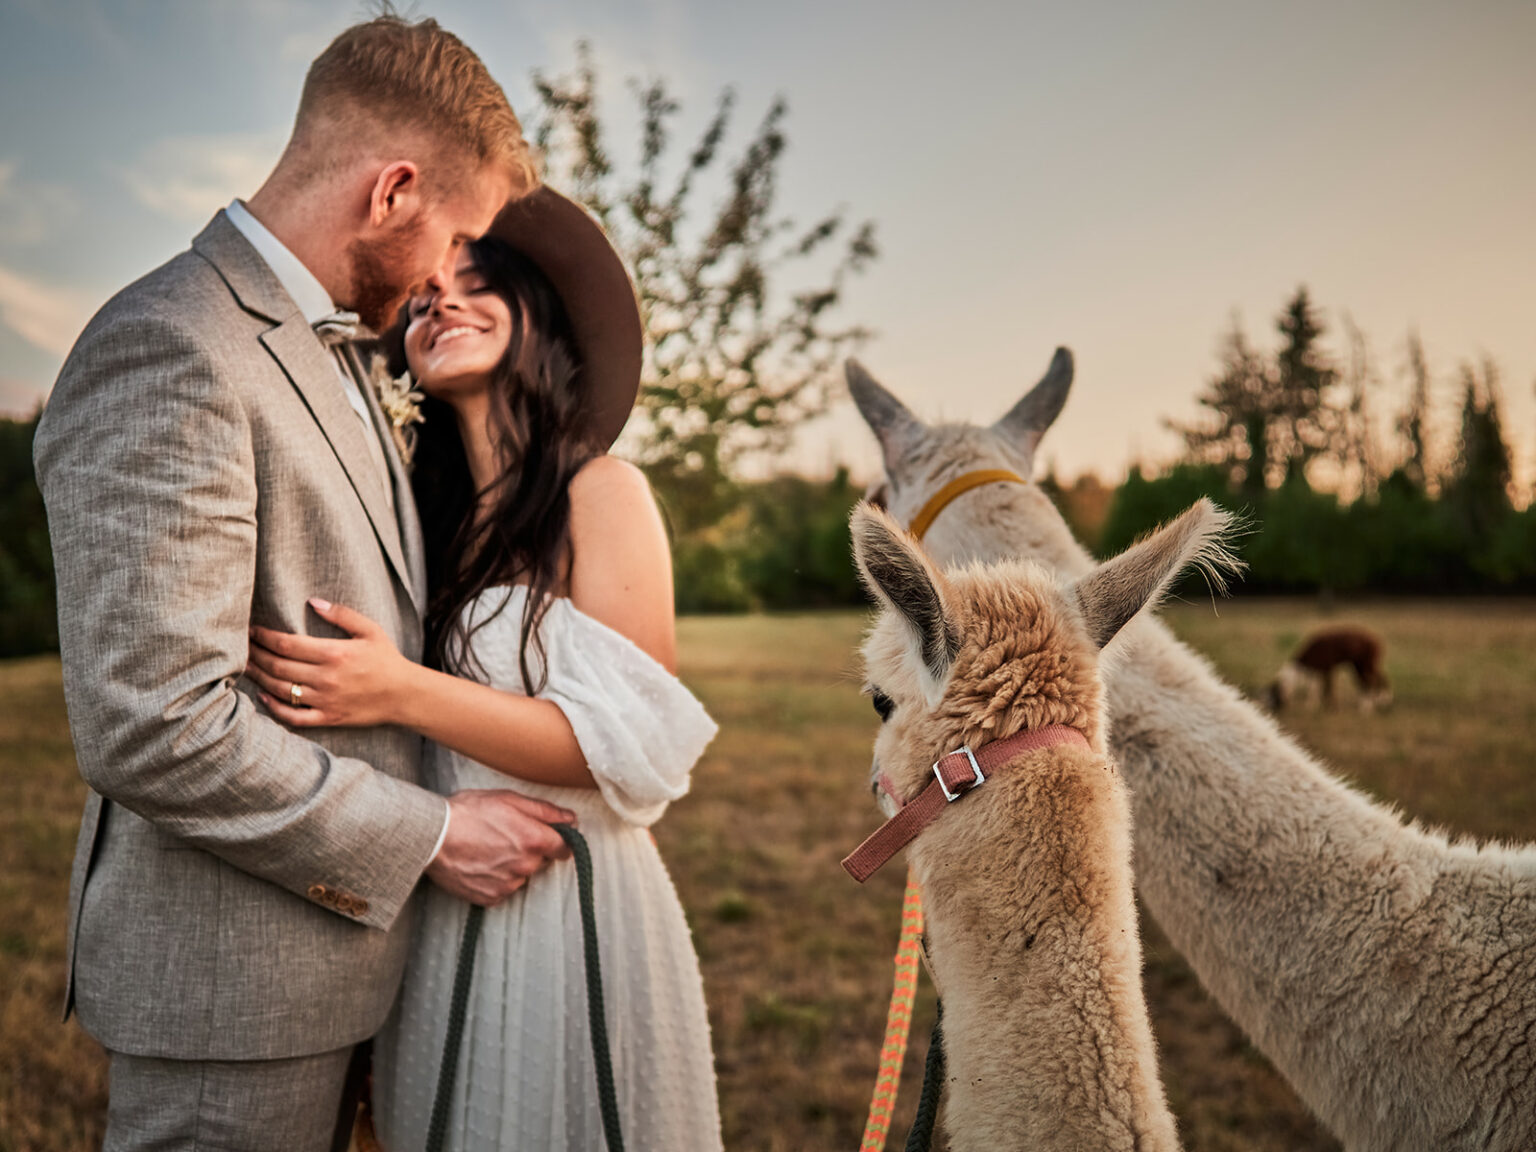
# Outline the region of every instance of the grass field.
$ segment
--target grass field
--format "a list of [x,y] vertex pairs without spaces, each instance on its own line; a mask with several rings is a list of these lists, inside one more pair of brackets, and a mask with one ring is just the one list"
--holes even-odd
[[[860,689],[854,651],[864,619],[856,614],[684,619],[679,627],[684,675],[721,723],[721,734],[695,773],[693,792],[664,818],[656,832],[691,917],[709,996],[728,1148],[736,1150],[854,1150],[872,1086],[897,931],[903,869],[891,866],[862,888],[842,874],[837,860],[879,822],[864,782],[875,718]],[[1288,720],[1298,737],[1361,787],[1425,821],[1479,837],[1536,839],[1536,767],[1529,746],[1536,729],[1536,602],[1390,601],[1336,607],[1330,618],[1364,622],[1384,634],[1398,702],[1386,716],[1302,713]],[[59,1025],[65,892],[82,787],[73,772],[55,660],[0,663],[0,1152],[71,1152],[96,1146],[106,1095],[100,1050],[73,1025]],[[1151,923],[1144,921],[1146,978],[1165,1079],[1186,1146],[1193,1151],[1334,1149],[1282,1081],[1212,1003]],[[1242,688],[1256,692],[1304,631],[1325,619],[1311,601],[1242,600],[1175,606],[1164,612],[1175,628]],[[892,1147],[899,1147],[912,1109],[932,1003],[925,984]]]

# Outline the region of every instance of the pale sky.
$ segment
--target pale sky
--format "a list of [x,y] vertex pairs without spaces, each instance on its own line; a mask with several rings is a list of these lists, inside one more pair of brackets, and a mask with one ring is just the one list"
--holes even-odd
[[[664,77],[684,104],[679,133],[689,143],[725,84],[739,92],[738,143],[777,93],[790,101],[780,207],[806,224],[836,206],[877,222],[883,257],[851,285],[841,317],[877,330],[860,359],[923,416],[991,421],[1042,373],[1056,344],[1072,346],[1079,366],[1072,399],[1042,451],[1068,477],[1091,467],[1113,478],[1133,459],[1166,460],[1177,446],[1161,419],[1189,416],[1234,309],[1257,345],[1273,347],[1273,318],[1299,283],[1308,284],[1340,354],[1345,313],[1364,331],[1385,383],[1379,405],[1398,407],[1405,332],[1419,328],[1449,417],[1457,363],[1490,355],[1502,370],[1506,418],[1524,480],[1536,473],[1536,4],[1528,0],[1029,4],[956,0],[929,4],[788,0],[750,5],[713,0],[420,0],[410,11],[435,17],[477,49],[519,110],[532,109],[530,71],[567,72],[580,37],[594,46],[617,162],[626,164],[636,143],[625,79]],[[0,411],[26,411],[45,393],[83,322],[114,291],[181,249],[220,205],[256,189],[284,142],[308,61],[364,8],[353,0],[0,0]],[[818,473],[840,459],[865,476],[876,462],[871,441],[845,399],[831,416],[804,434],[789,463]]]

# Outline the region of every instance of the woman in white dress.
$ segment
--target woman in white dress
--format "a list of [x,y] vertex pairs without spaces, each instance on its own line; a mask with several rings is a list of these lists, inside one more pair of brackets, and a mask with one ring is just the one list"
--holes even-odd
[[[572,811],[591,848],[605,1008],[625,1145],[637,1149],[720,1149],[720,1126],[702,982],[683,912],[648,828],[687,789],[690,771],[716,727],[676,677],[670,560],[663,525],[640,471],[606,454],[633,402],[639,375],[640,324],[628,278],[599,227],[570,202],[545,189],[507,208],[488,238],[472,244],[409,305],[394,350],[426,397],[413,477],[426,543],[430,591],[427,665],[407,661],[369,620],[343,607],[312,601],[316,613],[351,638],[329,640],[254,632],[251,669],[275,715],[296,727],[397,723],[428,737],[428,777],[440,791],[511,787]],[[556,861],[506,902],[485,912],[444,1147],[460,1152],[513,1149],[587,1152],[604,1146],[591,1042],[575,868],[569,859]],[[422,1149],[444,1050],[454,970],[468,906],[428,884],[400,999],[374,1046],[373,1109],[379,1136],[387,1152]],[[305,685],[305,708],[293,709],[279,699],[293,681]]]

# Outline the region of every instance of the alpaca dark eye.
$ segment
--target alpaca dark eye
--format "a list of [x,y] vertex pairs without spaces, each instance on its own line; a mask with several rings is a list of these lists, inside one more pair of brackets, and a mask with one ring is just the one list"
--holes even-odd
[[894,709],[894,702],[880,690],[871,688],[871,695],[872,705],[883,721],[888,720]]

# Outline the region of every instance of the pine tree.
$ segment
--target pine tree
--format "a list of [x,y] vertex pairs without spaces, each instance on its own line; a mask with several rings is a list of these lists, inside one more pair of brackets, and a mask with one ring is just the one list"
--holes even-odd
[[1443,499],[1465,533],[1469,546],[1478,553],[1491,541],[1512,509],[1510,494],[1512,472],[1510,451],[1503,432],[1497,366],[1485,357],[1480,375],[1471,363],[1462,363],[1460,374],[1463,396],[1459,449],[1444,490]]
[[1428,425],[1430,401],[1430,375],[1422,342],[1417,330],[1410,330],[1407,340],[1407,371],[1410,382],[1410,393],[1407,406],[1399,417],[1397,428],[1403,443],[1404,456],[1398,472],[1413,487],[1422,492],[1431,492],[1436,486],[1436,477],[1429,454],[1428,441]]
[[1213,465],[1222,471],[1231,485],[1252,496],[1264,492],[1270,445],[1270,428],[1275,413],[1276,391],[1274,374],[1261,355],[1250,348],[1239,317],[1235,312],[1220,344],[1220,369],[1197,398],[1197,403],[1211,413],[1211,418],[1196,424],[1166,423],[1185,440],[1187,461]]
[[1276,360],[1274,408],[1270,424],[1272,435],[1270,462],[1288,480],[1302,476],[1311,460],[1327,452],[1338,423],[1336,410],[1325,408],[1326,394],[1338,375],[1319,345],[1325,330],[1310,301],[1306,286],[1300,286],[1275,323],[1283,341]]
[[1283,343],[1272,361],[1251,348],[1236,315],[1220,346],[1221,368],[1196,401],[1214,417],[1195,424],[1168,423],[1185,439],[1187,461],[1221,467],[1234,485],[1253,497],[1286,481],[1304,478],[1307,465],[1318,456],[1332,455],[1344,463],[1367,452],[1364,390],[1369,373],[1367,363],[1362,370],[1357,412],[1352,413],[1347,400],[1342,407],[1331,393],[1339,376],[1320,344],[1324,329],[1303,286],[1298,289],[1275,322]]
[[1337,407],[1332,409],[1324,408],[1320,414],[1328,422],[1330,433],[1326,451],[1338,464],[1342,491],[1366,497],[1374,495],[1382,478],[1377,437],[1373,424],[1372,393],[1380,382],[1374,367],[1365,335],[1347,313],[1343,321],[1349,351],[1346,367],[1338,378],[1345,390]]

